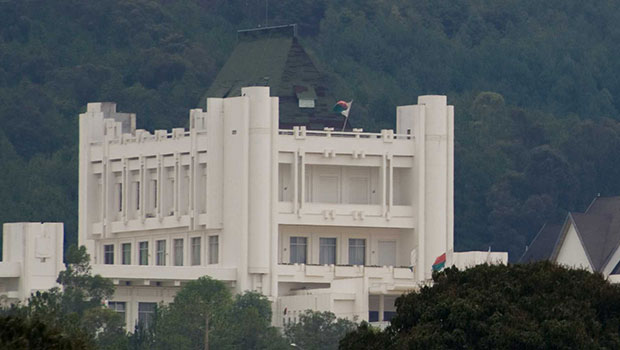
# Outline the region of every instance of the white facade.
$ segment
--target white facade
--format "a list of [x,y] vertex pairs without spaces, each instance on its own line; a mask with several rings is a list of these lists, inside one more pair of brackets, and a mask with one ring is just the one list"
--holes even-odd
[[[278,130],[278,98],[269,96],[269,87],[246,87],[240,97],[207,99],[207,110],[190,110],[190,129],[157,130],[153,133],[135,129],[135,114],[117,113],[114,103],[89,103],[86,113],[80,115],[79,244],[86,245],[92,258],[93,271],[113,280],[117,287],[112,306],[124,313],[130,328],[139,319],[147,319],[155,303],[171,301],[183,282],[207,275],[225,282],[236,291],[256,290],[273,300],[275,326],[292,321],[305,309],[330,310],[340,317],[379,321],[389,318],[394,298],[431,277],[431,266],[436,258],[447,251],[448,266],[453,263],[453,107],[446,104],[446,96],[420,96],[417,105],[397,107],[397,130],[383,130],[379,133],[319,131],[296,127],[291,130]],[[464,266],[478,258],[461,256]],[[497,258],[506,263],[505,253]]]
[[63,223],[5,223],[3,227],[3,259],[0,263],[0,297],[3,303],[10,303],[27,299],[33,292],[46,290],[55,286],[58,275],[64,269],[63,260]]

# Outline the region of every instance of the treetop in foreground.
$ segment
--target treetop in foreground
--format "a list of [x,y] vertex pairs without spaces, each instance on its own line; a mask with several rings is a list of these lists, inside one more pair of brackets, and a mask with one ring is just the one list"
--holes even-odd
[[620,349],[620,287],[610,284],[599,274],[593,274],[584,270],[569,269],[546,262],[532,264],[499,266],[482,265],[463,271],[451,267],[433,276],[434,284],[400,297],[396,300],[397,314],[383,333],[364,324],[340,342],[340,349],[410,348],[414,349]]

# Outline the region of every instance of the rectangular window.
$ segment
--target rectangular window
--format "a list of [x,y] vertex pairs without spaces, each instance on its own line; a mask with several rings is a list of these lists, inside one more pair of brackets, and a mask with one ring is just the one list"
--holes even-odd
[[151,326],[154,319],[157,306],[157,303],[147,302],[138,302],[138,322],[147,329]]
[[320,238],[320,259],[319,263],[323,265],[328,264],[336,264],[336,238]]
[[217,264],[219,261],[219,236],[209,236],[209,264]]
[[365,255],[366,239],[349,239],[349,265],[365,265]]
[[152,196],[152,208],[156,209],[158,205],[156,204],[158,203],[157,192],[158,188],[157,187],[157,180],[155,179],[153,180],[151,180]]
[[133,183],[134,189],[136,207],[135,208],[136,210],[140,210],[140,183],[141,182],[137,181]]
[[148,265],[148,242],[140,242],[139,245],[139,264],[142,265]]
[[183,239],[175,239],[173,240],[174,252],[174,266],[183,266]]
[[200,265],[201,263],[201,237],[193,237],[191,240],[191,265],[193,266]]
[[122,212],[123,208],[123,188],[122,183],[118,183],[117,185],[116,183],[116,189],[118,201],[117,204],[118,212]]
[[307,237],[290,237],[290,263],[306,263],[307,243]]
[[114,264],[114,245],[110,244],[112,245],[104,245],[104,264]]
[[160,240],[156,241],[156,265],[166,265],[166,241],[164,240]]
[[131,264],[131,243],[123,243],[122,246],[122,263],[123,265],[127,265]]
[[108,307],[114,311],[121,316],[121,320],[122,319],[124,323],[126,319],[126,303],[124,302],[115,302],[112,301],[108,302]]

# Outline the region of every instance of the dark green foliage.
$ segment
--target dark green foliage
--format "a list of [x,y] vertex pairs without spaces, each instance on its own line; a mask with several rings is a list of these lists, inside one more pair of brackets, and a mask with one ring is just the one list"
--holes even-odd
[[[288,349],[287,344],[276,329],[271,326],[271,303],[263,295],[253,292],[249,292],[233,297],[224,283],[207,277],[202,277],[197,280],[187,283],[176,295],[173,303],[168,306],[160,306],[150,345],[154,349],[203,349],[205,342],[205,330],[208,323],[210,349]],[[140,336],[148,342],[148,335],[136,332]],[[133,347],[138,349],[149,348],[142,343],[141,347]]]
[[433,276],[434,285],[400,297],[396,300],[397,314],[383,333],[361,327],[341,342],[341,349],[374,349],[378,347],[396,349],[609,349],[620,348],[620,286],[610,284],[600,275],[581,270],[571,270],[545,262],[532,264],[504,266],[494,266],[482,265],[463,271],[451,268]]
[[[6,335],[5,342],[16,341],[16,346],[21,346],[20,332],[28,332],[33,341],[39,341],[39,338],[50,337],[50,344],[59,344],[49,349],[119,349],[127,346],[127,339],[123,321],[120,316],[106,307],[103,302],[112,296],[114,289],[111,281],[98,275],[93,276],[91,272],[90,259],[84,246],[78,247],[70,246],[66,258],[65,270],[60,272],[57,282],[62,285],[62,289],[57,287],[44,291],[39,291],[32,295],[24,305],[14,305],[0,312],[11,327],[20,327],[16,333]],[[31,348],[40,348],[30,343]]]
[[21,350],[35,349],[48,350],[81,350],[91,348],[83,340],[70,337],[55,328],[51,328],[46,324],[37,319],[26,319],[22,317],[14,316],[0,316],[0,348],[4,349]]
[[[617,2],[541,1],[402,0],[364,1],[283,0],[269,2],[268,25],[299,23],[300,40],[319,68],[327,72],[330,89],[336,99],[355,99],[350,122],[371,131],[394,126],[394,106],[414,103],[416,94],[447,94],[456,108],[455,173],[455,233],[457,249],[509,250],[511,259],[517,259],[543,222],[563,220],[567,210],[582,211],[595,195],[620,195],[619,134],[620,87],[619,32],[620,6]],[[139,128],[168,128],[186,125],[188,110],[202,104],[200,100],[235,45],[235,30],[266,24],[264,0],[125,1],[52,1],[40,2],[9,0],[0,2],[0,157],[4,175],[0,178],[0,221],[64,221],[67,243],[77,242],[77,116],[89,101],[116,101],[120,111],[137,112]]]
[[308,310],[299,316],[299,321],[285,326],[284,332],[286,336],[292,344],[296,344],[300,349],[310,350],[337,349],[339,341],[348,333],[355,330],[356,323],[347,319],[337,318],[332,312],[321,312]]

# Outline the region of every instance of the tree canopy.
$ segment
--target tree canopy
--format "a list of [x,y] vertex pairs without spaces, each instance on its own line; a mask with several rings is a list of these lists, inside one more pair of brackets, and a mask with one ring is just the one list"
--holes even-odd
[[271,302],[264,296],[254,292],[247,292],[233,297],[227,286],[223,282],[215,280],[205,276],[193,281],[188,282],[177,294],[173,302],[167,306],[161,305],[158,311],[158,316],[152,331],[152,336],[149,347],[155,349],[206,349],[205,344],[211,349],[287,349],[288,345],[275,328],[271,326]]
[[331,312],[324,312],[307,310],[299,316],[299,321],[294,323],[287,324],[284,328],[284,333],[291,343],[302,349],[309,350],[322,350],[337,349],[339,340],[343,338],[348,333],[354,330],[357,325],[355,322],[342,318],[338,318]]
[[434,284],[400,297],[396,301],[397,313],[386,330],[382,332],[364,325],[341,341],[340,349],[371,349],[380,348],[403,349],[611,349],[620,347],[620,286],[610,284],[599,274],[593,274],[584,270],[569,269],[546,262],[517,265],[481,265],[462,271],[455,268],[449,268],[433,276]]
[[13,305],[6,309],[0,311],[2,320],[9,329],[0,338],[12,346],[30,348],[38,348],[37,343],[23,343],[22,338],[43,343],[49,342],[49,348],[70,349],[116,349],[125,347],[127,343],[124,320],[112,310],[108,309],[103,303],[113,295],[114,289],[111,281],[99,275],[92,275],[89,256],[84,247],[71,246],[66,256],[65,270],[60,272],[57,281],[63,288],[55,287],[46,291],[39,291],[29,297],[26,303]]

